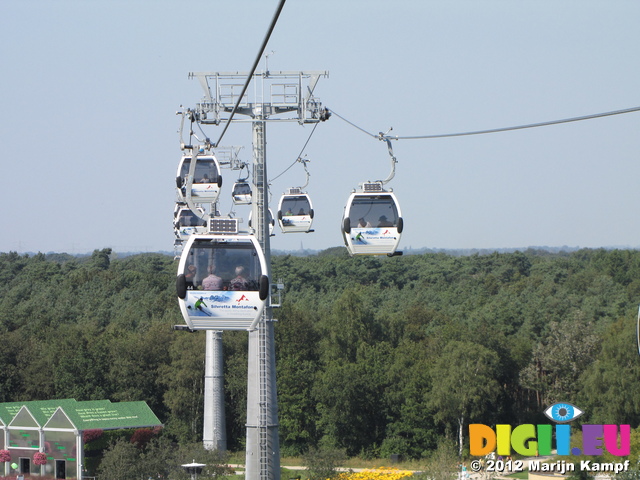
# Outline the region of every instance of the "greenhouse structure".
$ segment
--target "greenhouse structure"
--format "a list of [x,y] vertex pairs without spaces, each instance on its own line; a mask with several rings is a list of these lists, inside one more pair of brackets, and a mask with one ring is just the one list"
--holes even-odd
[[109,400],[87,401],[78,401],[74,399],[52,400],[0,403],[0,475],[23,477],[45,476],[60,479],[81,479],[83,475],[83,432],[90,430],[103,430],[162,427],[161,423],[145,402],[121,402],[113,403]]

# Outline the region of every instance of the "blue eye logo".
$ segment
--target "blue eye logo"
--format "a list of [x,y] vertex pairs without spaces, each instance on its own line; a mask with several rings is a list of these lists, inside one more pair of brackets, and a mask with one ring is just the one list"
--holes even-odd
[[571,404],[567,403],[557,403],[552,405],[545,410],[544,413],[548,418],[556,422],[560,423],[564,423],[572,421],[581,416],[584,412],[578,408]]

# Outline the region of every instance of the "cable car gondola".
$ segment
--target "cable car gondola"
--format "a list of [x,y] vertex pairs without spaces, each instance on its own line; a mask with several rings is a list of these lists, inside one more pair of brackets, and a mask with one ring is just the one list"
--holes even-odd
[[309,195],[302,190],[309,184],[310,174],[307,168],[308,160],[299,157],[296,161],[302,164],[304,168],[306,176],[306,181],[304,185],[300,187],[290,188],[280,198],[277,215],[280,227],[283,233],[296,233],[301,232],[305,233],[314,231],[311,228],[313,222],[314,212]]
[[301,191],[301,188],[290,188],[280,199],[277,216],[280,227],[283,233],[312,232],[311,226],[313,221],[314,213],[309,195]]
[[192,164],[192,155],[183,155],[177,170],[176,185],[180,201],[190,204],[195,203],[213,203],[217,201],[222,183],[222,177],[220,174],[220,166],[215,156],[211,154],[206,154],[201,150],[195,157],[196,161]]
[[263,252],[255,236],[248,234],[209,234],[205,235],[192,235],[186,244],[180,260],[176,285],[181,311],[190,330],[252,330],[261,317],[269,292],[269,280],[266,274],[267,266]]
[[207,221],[203,218],[206,214],[203,208],[198,208],[199,215],[197,215],[188,207],[183,203],[177,203],[174,212],[174,233],[177,239],[184,241],[188,240],[189,236],[193,234],[204,234],[208,232]]
[[[268,225],[269,231],[269,235],[273,237],[273,232],[275,225],[275,219],[274,219],[272,210],[270,208],[268,209],[269,227]],[[252,210],[249,214],[248,221],[248,227],[252,229]]]
[[393,192],[384,190],[381,182],[366,182],[356,191],[352,192],[346,204],[341,228],[344,241],[351,255],[385,255],[392,256],[403,254],[397,250],[403,228],[403,222],[399,204]]
[[252,200],[252,192],[250,184],[247,181],[240,180],[235,182],[232,190],[232,197],[234,204],[239,205],[247,205],[251,204]]

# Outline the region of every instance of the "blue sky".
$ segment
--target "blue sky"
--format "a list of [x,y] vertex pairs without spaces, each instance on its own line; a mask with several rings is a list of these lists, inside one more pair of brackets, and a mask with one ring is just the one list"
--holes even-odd
[[[189,71],[249,71],[279,1],[275,0],[89,0],[5,0],[0,6],[0,32],[3,73],[0,77],[0,154],[4,183],[0,196],[6,212],[0,250],[82,253],[109,246],[119,251],[171,251],[175,172],[180,157],[177,109],[197,104],[203,96],[198,82],[187,78]],[[389,130],[400,136],[445,134],[529,124],[640,106],[640,29],[640,2],[633,0],[602,1],[414,0],[383,2],[376,0],[287,0],[268,47],[270,70],[327,70],[330,77],[321,79],[315,92],[323,104],[370,133]],[[640,225],[635,216],[639,203],[640,112],[587,121],[487,135],[392,142],[399,164],[391,186],[400,200],[405,224],[402,248],[499,248],[537,246],[640,246]],[[350,191],[364,180],[385,178],[391,168],[386,146],[334,116],[317,128],[306,149],[312,181],[308,187],[316,213],[313,234],[278,234],[272,238],[272,249],[325,248],[341,245],[340,218]],[[313,127],[288,123],[267,125],[268,175],[274,179],[297,158]],[[241,158],[251,161],[251,133],[248,124],[233,124],[221,143],[243,147]],[[304,183],[304,169],[295,166],[271,184],[273,209],[284,189]],[[228,211],[234,172],[226,171],[221,211]],[[210,137],[217,140],[222,128],[209,128]],[[246,218],[249,211],[236,208],[238,216]]]

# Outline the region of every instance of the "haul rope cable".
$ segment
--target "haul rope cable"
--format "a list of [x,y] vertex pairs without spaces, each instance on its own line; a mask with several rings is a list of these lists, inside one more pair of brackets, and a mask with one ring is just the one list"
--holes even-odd
[[451,137],[476,135],[494,133],[523,129],[540,127],[587,120],[609,116],[631,113],[640,111],[640,107],[634,107],[625,109],[570,118],[523,125],[483,130],[455,133],[430,135],[410,136],[389,136],[377,134],[373,134],[369,132],[343,117],[333,110],[328,109],[334,114],[347,123],[370,136],[382,140],[387,138],[397,140],[424,139],[430,139]]
[[214,146],[214,148],[218,147],[236,112],[244,96],[264,51],[277,22],[279,16],[282,10],[286,0],[281,0],[275,13],[270,26],[266,34],[259,52],[255,60],[251,70],[235,105],[230,115],[218,140]]

